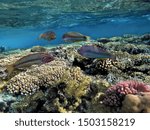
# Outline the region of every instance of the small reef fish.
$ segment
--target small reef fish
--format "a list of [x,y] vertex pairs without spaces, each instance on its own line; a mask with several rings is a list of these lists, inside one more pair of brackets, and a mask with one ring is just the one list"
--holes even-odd
[[50,62],[54,60],[54,57],[48,53],[37,53],[33,54],[30,54],[21,58],[22,59],[17,60],[14,64],[8,65],[7,64],[6,68],[9,76],[13,71],[13,70],[23,68],[29,67],[35,64],[42,64]]
[[42,39],[50,41],[56,39],[56,36],[55,32],[51,31],[47,31],[47,32],[41,34],[38,39]]
[[82,56],[87,57],[85,58],[99,59],[109,59],[107,58],[111,59],[114,59],[114,56],[112,55],[104,49],[99,46],[93,45],[85,45],[83,46],[76,51]]
[[85,41],[89,41],[90,39],[90,37],[77,32],[69,32],[65,33],[62,37],[65,42],[76,42]]

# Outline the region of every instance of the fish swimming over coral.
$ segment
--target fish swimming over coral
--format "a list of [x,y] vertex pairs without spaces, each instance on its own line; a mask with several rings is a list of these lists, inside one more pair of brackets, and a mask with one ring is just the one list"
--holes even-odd
[[111,59],[114,59],[114,56],[112,55],[108,52],[106,52],[108,51],[98,46],[94,45],[85,45],[83,46],[77,50],[78,53],[83,56],[87,58],[92,58],[97,59],[95,58],[100,59],[109,59],[107,58]]
[[77,32],[69,32],[65,33],[62,37],[65,42],[76,42],[85,41],[89,41],[90,39],[90,37]]
[[52,31],[48,31],[43,33],[39,36],[38,40],[39,39],[43,39],[49,41],[56,39],[56,33]]
[[42,64],[47,63],[54,60],[54,58],[51,54],[47,53],[36,53],[34,54],[30,54],[21,58],[22,59],[17,60],[14,64],[8,65],[7,64],[6,68],[9,76],[13,71],[13,70],[23,68],[29,67],[35,64]]

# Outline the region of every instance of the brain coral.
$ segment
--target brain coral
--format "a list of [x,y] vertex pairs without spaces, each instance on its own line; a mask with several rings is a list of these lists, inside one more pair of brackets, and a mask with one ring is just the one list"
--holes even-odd
[[[79,67],[66,67],[65,65],[61,66],[59,65],[61,64],[57,62],[55,63],[54,64],[55,66],[54,67],[52,63],[48,64],[45,64],[38,67],[33,68],[19,74],[10,79],[6,85],[7,90],[11,93],[16,94],[20,94],[25,95],[32,94],[36,91],[45,87],[52,86],[62,82],[66,83],[67,87],[66,86],[66,91],[69,95],[81,97],[86,91],[86,89],[90,83],[91,79],[90,77],[83,74]],[[57,63],[58,63],[58,66],[55,65]],[[65,62],[61,63],[64,64],[64,63]]]
[[150,92],[150,85],[146,85],[146,84],[135,81],[131,81],[133,80],[129,81],[124,81],[120,82],[115,85],[111,86],[105,93],[106,96],[105,97],[103,101],[104,104],[110,106],[121,106],[122,104],[123,98],[124,100],[125,95],[130,94],[134,94],[134,95],[138,94],[142,92]]

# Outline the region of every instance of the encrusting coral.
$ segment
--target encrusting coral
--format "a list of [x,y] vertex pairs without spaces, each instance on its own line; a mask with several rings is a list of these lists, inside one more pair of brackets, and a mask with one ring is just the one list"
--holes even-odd
[[109,88],[108,89],[105,93],[105,97],[103,101],[104,104],[108,106],[111,106],[118,107],[122,105],[122,102],[125,96],[125,95],[130,94],[135,94],[135,95],[140,93],[143,92],[150,92],[150,85],[145,84],[141,82],[133,81],[124,81],[117,83],[118,84],[112,86]]
[[150,114],[150,94],[149,92],[147,93],[145,92],[139,95],[135,95],[131,94],[126,95],[124,100],[122,104],[121,112],[130,112],[134,113],[141,112],[149,112]]

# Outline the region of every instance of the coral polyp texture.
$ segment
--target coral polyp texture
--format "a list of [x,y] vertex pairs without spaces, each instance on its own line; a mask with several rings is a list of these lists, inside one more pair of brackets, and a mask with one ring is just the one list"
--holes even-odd
[[[84,75],[79,67],[71,67],[59,66],[60,63],[57,62],[55,63],[58,63],[58,66],[53,66],[52,63],[48,64],[41,65],[40,67],[36,67],[32,69],[27,70],[26,72],[22,72],[10,79],[6,85],[7,89],[10,93],[16,94],[20,94],[25,95],[32,94],[36,91],[45,87],[51,86],[63,82],[67,84],[67,86],[66,90],[71,96],[72,95],[78,95],[78,97],[82,96],[82,95],[88,86],[91,80],[89,76]],[[61,63],[63,64],[65,63],[63,62]],[[67,90],[71,90],[69,91],[67,91]]]
[[144,112],[148,113],[146,112],[150,113],[150,94],[149,92],[145,92],[140,95],[134,95],[130,94],[126,95],[124,100],[122,104],[123,104],[121,110],[121,112],[128,112],[137,113],[142,112],[146,113]]
[[108,106],[112,106],[117,107],[122,105],[122,102],[125,96],[125,95],[130,94],[135,94],[133,95],[140,94],[142,92],[150,92],[150,85],[145,84],[141,82],[130,80],[128,81],[124,81],[120,82],[115,85],[112,86],[106,90],[105,95],[105,99],[104,97],[103,103]]

